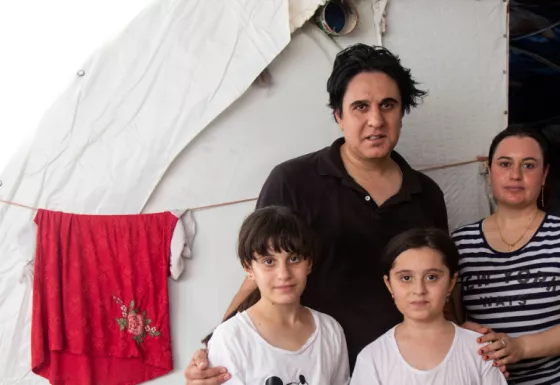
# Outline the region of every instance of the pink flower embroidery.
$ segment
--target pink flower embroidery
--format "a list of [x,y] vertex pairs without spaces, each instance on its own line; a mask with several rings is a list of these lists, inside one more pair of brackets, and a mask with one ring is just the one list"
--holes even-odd
[[146,310],[140,313],[139,309],[135,308],[135,301],[132,300],[128,309],[120,298],[113,296],[114,301],[116,302],[122,312],[122,318],[117,318],[115,319],[121,331],[127,330],[133,337],[137,344],[140,344],[147,333],[153,337],[158,337],[161,333],[154,327],[150,327],[151,319],[146,318]]
[[143,333],[144,320],[141,314],[131,314],[129,313],[127,318],[128,324],[128,332],[134,335],[135,336],[139,335]]

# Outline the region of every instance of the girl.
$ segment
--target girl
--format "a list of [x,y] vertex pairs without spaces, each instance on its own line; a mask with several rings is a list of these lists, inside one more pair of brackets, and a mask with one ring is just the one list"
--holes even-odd
[[225,384],[276,385],[344,385],[349,383],[349,367],[346,343],[341,326],[331,317],[302,306],[299,301],[316,255],[313,237],[304,223],[286,207],[270,206],[254,211],[243,223],[239,234],[238,255],[248,278],[254,281],[259,289],[215,330],[208,342],[210,366],[226,367],[232,378]]
[[414,229],[403,233],[392,239],[388,245],[383,260],[385,274],[384,281],[393,298],[398,309],[404,315],[404,320],[368,346],[359,354],[350,385],[387,385],[402,384],[413,385],[417,384],[444,385],[505,385],[506,381],[499,369],[479,357],[477,351],[480,347],[476,341],[480,334],[458,327],[444,318],[443,309],[456,282],[459,256],[453,242],[445,232],[435,229]]

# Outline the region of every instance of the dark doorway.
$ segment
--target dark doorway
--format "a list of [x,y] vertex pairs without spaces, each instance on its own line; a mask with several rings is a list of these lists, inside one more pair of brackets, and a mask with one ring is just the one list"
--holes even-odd
[[560,0],[511,0],[510,7],[510,53],[509,120],[510,124],[526,123],[532,125],[543,133],[549,140],[552,147],[552,164],[545,191],[545,211],[560,216]]

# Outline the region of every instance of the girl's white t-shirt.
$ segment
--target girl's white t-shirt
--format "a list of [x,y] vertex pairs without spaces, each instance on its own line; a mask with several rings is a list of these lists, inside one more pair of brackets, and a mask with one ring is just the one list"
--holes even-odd
[[349,365],[345,337],[341,327],[333,318],[325,314],[309,309],[312,314],[316,327],[314,332],[305,344],[297,351],[284,350],[271,345],[264,340],[260,335],[246,312],[239,313],[216,328],[208,345],[208,354],[210,366],[215,367],[219,366],[227,368],[232,377],[224,384],[233,385],[345,385],[349,384]]
[[451,347],[443,361],[436,367],[430,370],[419,370],[409,365],[400,353],[395,336],[395,327],[364,348],[358,356],[352,377],[351,385],[394,385],[398,384],[419,385],[507,385],[506,379],[497,367],[493,367],[493,361],[484,361],[477,351],[483,346],[477,343],[478,333],[459,327],[455,325],[455,335]]

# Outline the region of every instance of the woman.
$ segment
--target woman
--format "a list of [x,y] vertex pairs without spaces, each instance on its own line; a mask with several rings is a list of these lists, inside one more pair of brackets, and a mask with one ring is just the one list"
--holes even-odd
[[[538,208],[537,202],[544,189],[549,167],[547,141],[530,127],[511,127],[498,134],[491,143],[488,160],[489,178],[497,209],[494,214],[476,223],[459,228],[452,235],[461,255],[459,281],[462,287],[462,300],[468,321],[489,327],[488,333],[480,338],[480,342],[489,343],[478,351],[485,360],[492,360],[495,366],[506,365],[509,373],[509,384],[559,384],[560,378],[560,218],[547,214]],[[541,207],[546,203],[541,200]]]

